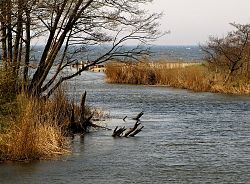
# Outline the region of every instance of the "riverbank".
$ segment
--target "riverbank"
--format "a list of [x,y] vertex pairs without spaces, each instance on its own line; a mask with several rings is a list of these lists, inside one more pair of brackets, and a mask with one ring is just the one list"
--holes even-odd
[[84,134],[92,124],[90,123],[91,118],[96,119],[103,117],[105,114],[95,109],[87,107],[85,104],[86,94],[82,96],[81,104],[78,103],[67,97],[65,88],[59,87],[58,89],[50,99],[36,98],[28,96],[25,93],[17,92],[15,85],[15,80],[8,71],[2,70],[0,72],[0,162],[9,161],[26,161],[48,159],[53,159],[65,154],[69,154],[71,150],[69,137],[75,134]]
[[184,64],[169,65],[169,63],[165,62],[158,63],[154,65],[147,62],[141,62],[136,64],[128,63],[111,63],[106,65],[106,81],[110,83],[129,84],[157,85],[164,85],[177,88],[192,90],[198,92],[210,92],[232,94],[250,95],[250,81],[242,76],[232,78],[230,82],[224,83],[226,76],[227,75],[216,72],[211,71],[204,63],[197,64],[183,65]]
[[[59,125],[57,121],[60,118],[62,122],[66,123],[66,118],[62,119],[62,116],[60,117],[56,117],[56,111],[63,111],[66,109],[59,109],[60,105],[55,99],[51,101],[41,101],[27,97],[23,95],[17,95],[16,99],[11,102],[8,106],[9,112],[5,114],[1,113],[0,122],[1,127],[0,132],[0,161],[26,161],[30,160],[51,159],[56,157],[62,155],[70,153],[70,150],[67,138],[64,135],[63,124]],[[2,103],[0,107],[3,107]]]

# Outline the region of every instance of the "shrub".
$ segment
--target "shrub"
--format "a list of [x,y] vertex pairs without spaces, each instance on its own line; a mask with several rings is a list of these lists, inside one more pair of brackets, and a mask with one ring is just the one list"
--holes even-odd
[[16,114],[16,90],[15,81],[16,81],[10,69],[5,69],[0,67],[0,132],[5,128],[7,128],[9,124],[10,118],[11,117],[5,117],[11,115]]

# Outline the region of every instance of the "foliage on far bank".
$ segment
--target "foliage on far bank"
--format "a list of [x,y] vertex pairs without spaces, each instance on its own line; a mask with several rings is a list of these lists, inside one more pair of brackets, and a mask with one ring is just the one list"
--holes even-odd
[[205,46],[201,46],[201,49],[205,52],[206,56],[205,60],[207,65],[197,65],[185,67],[169,67],[167,62],[159,64],[158,62],[156,65],[157,67],[147,62],[121,64],[113,63],[107,65],[106,73],[108,82],[117,83],[141,84],[165,85],[180,88],[190,89],[196,91],[206,91],[237,94],[250,94],[250,24],[243,25],[239,24],[231,24],[235,30],[230,32],[224,37],[221,38],[211,37],[209,42]]
[[225,76],[224,79],[224,84],[227,85],[233,82],[235,86],[235,80],[238,79],[243,80],[246,82],[250,80],[250,24],[243,25],[233,23],[235,24],[231,24],[235,30],[230,32],[225,36],[220,38],[214,37],[210,37],[209,42],[205,45],[200,47],[206,54],[205,60],[208,62],[208,68],[214,72],[219,73]]
[[230,83],[224,83],[226,77],[228,77],[224,74],[210,70],[206,64],[199,64],[183,67],[170,68],[167,62],[156,63],[153,65],[147,62],[141,62],[137,63],[110,63],[106,65],[106,80],[111,83],[135,84],[154,85],[164,85],[172,87],[187,89],[195,91],[205,92],[205,91],[225,93],[240,94],[250,94],[250,81],[245,78],[241,76],[231,79]]

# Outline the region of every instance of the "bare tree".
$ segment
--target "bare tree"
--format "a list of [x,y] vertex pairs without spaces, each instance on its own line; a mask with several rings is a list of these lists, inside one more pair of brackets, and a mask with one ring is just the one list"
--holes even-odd
[[[151,14],[144,10],[140,9],[140,5],[152,2],[152,0],[50,0],[2,0],[0,5],[1,17],[1,28],[2,58],[3,62],[13,67],[13,73],[20,77],[22,73],[23,88],[28,94],[40,96],[45,92],[49,97],[59,85],[65,81],[74,77],[90,67],[113,59],[126,57],[135,58],[148,53],[146,47],[142,45],[157,38],[162,34],[157,29],[158,25],[157,21],[161,15],[156,13]],[[73,74],[63,76],[59,74],[68,66],[76,62],[72,57],[82,50],[86,56],[93,46],[106,47],[105,51],[97,57],[88,57],[87,65],[82,68]],[[32,40],[37,40],[44,39],[46,40],[36,69],[30,79],[28,78]],[[125,47],[125,43],[130,43],[131,40],[136,41],[137,47]],[[51,70],[56,64],[56,70],[53,76],[48,75]],[[73,51],[73,47],[78,48]]]
[[206,53],[206,59],[210,65],[212,67],[226,74],[225,83],[231,78],[229,77],[236,75],[240,71],[244,75],[250,76],[249,72],[250,72],[249,68],[250,60],[250,24],[245,25],[237,24],[231,24],[236,30],[228,33],[226,37],[220,38],[211,37],[209,42],[205,46],[201,46],[202,50]]

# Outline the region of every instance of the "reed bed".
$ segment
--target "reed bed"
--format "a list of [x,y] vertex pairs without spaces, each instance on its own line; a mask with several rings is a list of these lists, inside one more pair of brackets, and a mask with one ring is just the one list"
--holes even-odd
[[69,147],[62,128],[57,122],[56,118],[52,112],[52,109],[56,106],[55,103],[49,102],[41,101],[34,99],[29,98],[23,95],[19,95],[17,98],[17,106],[18,114],[13,117],[9,116],[8,123],[10,128],[1,131],[0,138],[0,160],[4,161],[9,160],[15,161],[26,160],[49,159],[63,154],[69,153]]
[[185,63],[181,64],[175,63],[171,64],[164,62],[154,64],[147,62],[140,62],[138,63],[110,63],[106,65],[106,81],[110,83],[136,84],[153,85],[165,85],[167,86],[203,92],[214,92],[236,94],[243,94],[250,95],[250,81],[246,79],[242,76],[231,78],[230,82],[224,83],[226,77],[227,76],[221,73],[211,71],[208,67],[203,64],[194,63],[189,65]]
[[[57,92],[53,95],[51,99],[40,99],[28,97],[24,94],[17,95],[14,103],[10,107],[11,109],[15,109],[4,115],[0,116],[1,123],[7,125],[3,127],[0,126],[0,161],[21,161],[47,159],[52,159],[58,156],[70,153],[69,135],[72,135],[70,128],[72,124],[79,123],[79,118],[82,111],[78,103],[68,99],[64,89],[59,88]],[[84,115],[86,118],[92,116],[97,120],[108,117],[108,114],[103,111],[85,106]],[[73,123],[71,117],[72,109],[74,112],[74,117],[76,118]]]

